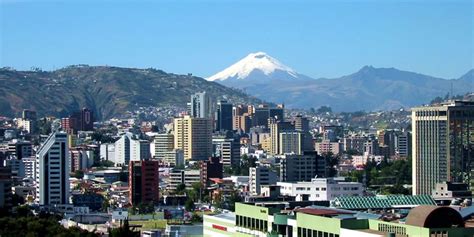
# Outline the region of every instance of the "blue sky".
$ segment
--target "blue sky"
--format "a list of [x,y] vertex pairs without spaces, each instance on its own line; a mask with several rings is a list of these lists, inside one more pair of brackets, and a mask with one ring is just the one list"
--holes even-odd
[[232,1],[228,0],[202,1],[91,1],[32,1],[0,0],[0,66],[10,66],[20,69],[28,69],[34,66],[49,70],[73,64],[109,65],[144,68],[153,67],[176,73],[192,73],[199,76],[207,77],[223,69],[252,52],[264,51],[299,72],[315,78],[324,77],[332,78],[355,72],[366,64],[376,67],[392,67],[447,78],[457,78],[473,67],[473,29],[473,4],[471,0],[433,1],[357,1]]

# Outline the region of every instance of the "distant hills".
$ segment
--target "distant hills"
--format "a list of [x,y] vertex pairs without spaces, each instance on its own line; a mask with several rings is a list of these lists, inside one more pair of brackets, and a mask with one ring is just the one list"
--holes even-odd
[[42,116],[46,115],[65,116],[74,111],[85,106],[93,109],[100,120],[122,115],[127,111],[132,111],[142,106],[177,106],[185,108],[191,94],[200,91],[207,91],[213,98],[225,98],[232,102],[249,103],[260,103],[261,101],[242,92],[198,77],[186,75],[177,75],[154,69],[142,69],[99,66],[72,66],[53,71],[18,71],[4,68],[0,70],[0,116],[19,116],[23,109],[34,109]]
[[458,79],[442,79],[412,72],[404,71],[393,68],[375,68],[371,66],[365,66],[355,73],[338,78],[330,79],[313,79],[298,73],[289,67],[282,64],[277,60],[262,52],[250,54],[230,67],[208,78],[208,80],[215,81],[227,86],[241,89],[250,94],[260,98],[277,103],[284,103],[287,107],[302,108],[318,108],[323,105],[332,107],[334,111],[353,111],[364,110],[368,111],[397,109],[403,107],[410,107],[428,103],[437,96],[444,96],[452,90],[454,94],[462,94],[474,91],[474,69]]

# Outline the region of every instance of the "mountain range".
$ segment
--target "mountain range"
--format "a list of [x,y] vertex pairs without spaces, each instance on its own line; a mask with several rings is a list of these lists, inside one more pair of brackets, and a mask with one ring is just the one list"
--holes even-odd
[[139,107],[156,106],[177,106],[186,109],[186,104],[190,99],[191,94],[202,91],[208,92],[213,99],[222,98],[237,103],[262,103],[259,99],[249,96],[239,90],[226,87],[217,83],[207,81],[202,78],[189,75],[180,75],[168,73],[155,69],[143,69],[102,66],[96,66],[76,65],[53,71],[19,71],[7,68],[0,69],[0,116],[19,116],[23,109],[32,109],[37,111],[40,116],[51,115],[63,117],[83,107],[89,107],[94,111],[98,119],[105,119],[122,115],[128,111],[133,111]]
[[231,87],[241,89],[247,93],[275,103],[284,103],[287,107],[300,108],[317,108],[321,106],[330,106],[336,111],[353,111],[364,110],[368,111],[397,109],[415,106],[428,103],[437,96],[444,96],[449,93],[462,94],[474,91],[474,70],[471,70],[463,76],[457,79],[444,79],[412,72],[404,71],[393,68],[375,68],[371,66],[365,66],[355,73],[343,77],[330,79],[324,78],[314,79],[299,73],[264,52],[250,54],[236,63],[207,79]]

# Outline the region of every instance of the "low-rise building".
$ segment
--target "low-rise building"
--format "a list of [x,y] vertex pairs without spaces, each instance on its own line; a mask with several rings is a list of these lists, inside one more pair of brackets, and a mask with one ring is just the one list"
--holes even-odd
[[328,201],[333,199],[337,197],[346,196],[362,196],[364,191],[363,184],[356,182],[347,182],[342,178],[315,178],[308,182],[278,182],[277,185],[280,186],[280,191],[281,195],[288,196],[296,197],[297,201],[307,200],[312,201]]

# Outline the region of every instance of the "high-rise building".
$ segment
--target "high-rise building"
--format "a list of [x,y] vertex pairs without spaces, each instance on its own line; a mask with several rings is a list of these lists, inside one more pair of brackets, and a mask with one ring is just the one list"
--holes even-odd
[[404,133],[397,134],[395,147],[395,151],[398,155],[399,157],[406,158],[411,154],[411,148],[412,144],[411,139],[411,132],[402,132]]
[[413,167],[412,171],[413,187],[413,194],[431,194],[437,183],[446,182],[460,182],[468,184],[473,191],[474,187],[474,102],[454,101],[439,105],[413,108],[412,111],[412,157]]
[[238,139],[230,138],[225,138],[217,137],[212,139],[213,151],[213,156],[218,157],[221,159],[224,166],[236,166],[240,165],[240,142]]
[[217,103],[217,107],[215,117],[216,127],[215,125],[216,131],[231,131],[233,128],[233,122],[232,124],[233,118],[232,116],[233,112],[233,108],[232,104],[222,100]]
[[37,160],[36,162],[37,166],[36,171],[36,202],[41,205],[62,204],[69,204],[69,198],[70,185],[69,180],[69,158],[67,134],[60,132],[53,132],[40,147],[36,156]]
[[212,178],[217,178],[222,179],[223,177],[223,165],[219,157],[210,157],[209,159],[204,161],[200,161],[199,166],[200,164],[201,181],[201,185],[202,183],[205,188],[209,185],[209,180]]
[[274,155],[279,154],[280,148],[279,149],[280,141],[280,133],[284,132],[293,131],[294,131],[294,129],[293,125],[289,122],[278,121],[270,117],[269,122],[270,129],[271,145],[270,154]]
[[130,160],[133,161],[145,160],[150,158],[151,157],[150,152],[150,142],[147,140],[132,139],[130,142]]
[[33,155],[33,151],[31,142],[29,141],[25,141],[14,139],[12,141],[8,143],[8,151],[9,155],[14,156],[18,159],[22,159],[24,157],[30,157]]
[[271,170],[267,167],[262,166],[259,166],[255,167],[250,167],[249,170],[249,190],[250,194],[255,195],[259,195],[261,192],[261,186],[264,185],[272,185],[277,183],[278,179],[276,172],[275,172]]
[[94,118],[93,111],[87,108],[84,108],[79,111],[75,112],[68,117],[64,118],[61,119],[61,128],[69,134],[75,134],[79,131],[92,131],[93,129]]
[[285,154],[289,153],[298,154],[302,154],[303,148],[304,136],[301,132],[297,131],[286,131],[288,132],[283,132],[279,133],[279,150],[278,154]]
[[123,134],[120,138],[120,139],[115,142],[114,147],[114,157],[113,162],[117,165],[124,165],[129,163],[131,159],[130,158],[130,151],[131,139],[131,134]]
[[302,155],[288,154],[283,155],[280,160],[280,181],[294,182],[301,181],[311,181],[312,178],[319,177],[326,177],[326,163],[324,157],[318,155],[315,151],[311,152],[308,151],[303,153]]
[[199,92],[201,93],[196,93],[192,95],[191,96],[191,100],[189,104],[189,114],[191,117],[200,118],[205,118],[209,119],[212,118],[212,105],[211,100],[209,96],[206,92]]
[[22,112],[22,119],[26,120],[30,120],[35,121],[37,120],[37,115],[36,111],[25,109]]
[[190,116],[183,116],[185,117],[175,118],[174,121],[174,149],[183,149],[185,159],[190,160],[204,160],[208,159],[211,155],[212,151],[212,123],[211,119],[203,118],[194,118]]
[[4,208],[8,209],[12,207],[12,175],[11,168],[9,167],[0,167],[0,208]]
[[295,128],[295,130],[303,132],[309,132],[310,128],[309,126],[309,122],[308,118],[304,117],[301,115],[296,115],[298,116],[294,117],[292,121]]
[[170,133],[162,133],[164,134],[159,134],[155,135],[154,140],[155,152],[154,157],[158,159],[163,159],[163,154],[174,150],[174,135]]
[[130,161],[129,166],[129,200],[130,204],[135,205],[142,203],[155,203],[159,201],[159,161],[155,160],[141,160],[139,161]]

